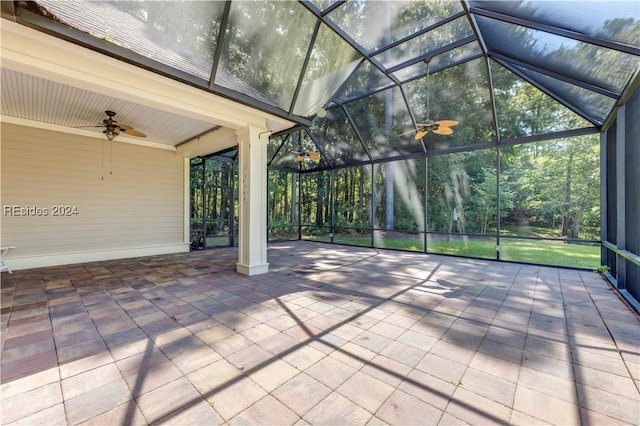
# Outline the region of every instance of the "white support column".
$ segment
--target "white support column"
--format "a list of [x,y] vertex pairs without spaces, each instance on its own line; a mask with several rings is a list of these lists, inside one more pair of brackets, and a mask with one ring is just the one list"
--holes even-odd
[[268,132],[264,129],[251,126],[237,131],[239,160],[239,244],[237,270],[240,274],[255,275],[268,272],[267,253],[267,155]]

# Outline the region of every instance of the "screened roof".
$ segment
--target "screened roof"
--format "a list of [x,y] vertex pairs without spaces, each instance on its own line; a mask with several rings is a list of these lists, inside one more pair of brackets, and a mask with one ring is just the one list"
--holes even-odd
[[[621,98],[637,84],[640,52],[640,3],[636,1],[460,1],[438,0],[416,1],[234,1],[230,2],[76,1],[39,0],[34,3],[15,2],[18,19],[81,42],[217,94],[221,94],[299,123],[305,130],[273,137],[269,165],[289,169],[327,168],[427,154],[432,151],[488,146],[549,134],[597,132],[608,121]],[[414,128],[429,119],[459,121],[452,135],[429,134],[416,141]],[[532,112],[517,101],[524,97],[540,96],[541,107],[550,119],[530,126]],[[321,153],[321,162],[302,166],[294,161],[291,150],[313,150]]]

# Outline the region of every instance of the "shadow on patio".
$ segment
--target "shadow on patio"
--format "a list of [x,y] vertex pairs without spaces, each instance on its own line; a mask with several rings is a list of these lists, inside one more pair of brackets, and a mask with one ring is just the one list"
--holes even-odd
[[534,423],[538,424],[617,423],[638,424],[640,354],[637,318],[594,272],[300,242],[270,244],[271,273],[251,278],[235,273],[236,250],[228,249],[38,269],[2,275],[2,423],[86,424],[355,424]]

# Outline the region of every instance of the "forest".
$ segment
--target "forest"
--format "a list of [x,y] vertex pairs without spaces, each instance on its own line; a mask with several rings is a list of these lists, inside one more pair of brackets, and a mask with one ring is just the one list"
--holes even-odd
[[[523,245],[523,253],[514,255],[517,259],[543,263],[556,263],[552,248],[583,258],[563,260],[570,266],[588,266],[599,259],[599,247],[586,242],[599,239],[599,142],[597,136],[584,136],[437,156],[301,174],[278,171],[269,171],[269,230],[271,239],[298,238],[298,224],[301,237],[350,244],[423,251],[426,243],[429,251],[495,258],[496,237],[501,236],[504,247]],[[547,250],[548,254],[530,258],[532,248]],[[496,165],[500,162],[499,178]],[[585,240],[584,245],[573,240]]]

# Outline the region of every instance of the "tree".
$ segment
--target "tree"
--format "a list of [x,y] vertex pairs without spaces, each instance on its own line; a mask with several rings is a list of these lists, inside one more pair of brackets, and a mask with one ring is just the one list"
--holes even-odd
[[498,188],[497,178],[495,169],[483,168],[483,181],[472,184],[472,195],[471,199],[473,206],[472,210],[475,214],[479,223],[478,230],[482,234],[487,233],[489,223],[497,223],[497,216],[498,198],[499,198],[501,212],[500,216],[503,218],[508,216],[508,211],[514,207],[513,199],[514,194],[510,187],[510,183],[506,175],[501,174],[500,185],[500,196],[498,197],[497,188]]
[[[566,138],[544,142],[502,148],[505,174],[510,176],[514,207],[507,216],[508,222],[523,225],[534,225],[557,230],[557,236],[572,238],[581,238],[581,230],[585,222],[585,213],[591,212],[599,206],[599,144],[597,135],[588,135],[568,139]],[[588,238],[597,238],[591,230]]]

